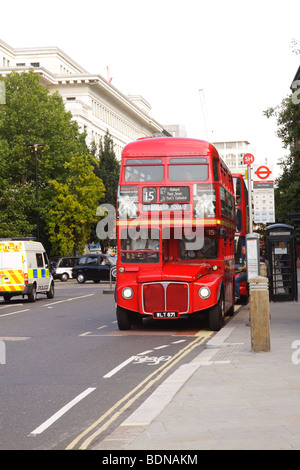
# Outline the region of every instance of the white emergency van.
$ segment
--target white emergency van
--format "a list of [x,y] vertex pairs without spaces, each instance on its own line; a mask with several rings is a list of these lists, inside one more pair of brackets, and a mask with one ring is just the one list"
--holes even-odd
[[5,301],[9,301],[11,297],[20,295],[24,296],[27,295],[29,300],[35,302],[38,293],[46,294],[48,298],[54,298],[54,282],[51,274],[49,270],[49,263],[48,258],[42,243],[36,241],[25,239],[0,239],[0,296],[3,296]]

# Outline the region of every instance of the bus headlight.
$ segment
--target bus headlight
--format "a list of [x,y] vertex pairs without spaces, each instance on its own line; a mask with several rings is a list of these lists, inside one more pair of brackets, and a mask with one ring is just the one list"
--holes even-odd
[[131,287],[127,287],[122,290],[122,297],[127,300],[132,298],[134,294],[133,289],[129,288]]
[[205,286],[206,287],[202,287],[198,290],[198,294],[202,299],[206,299],[210,297],[211,293],[209,288]]

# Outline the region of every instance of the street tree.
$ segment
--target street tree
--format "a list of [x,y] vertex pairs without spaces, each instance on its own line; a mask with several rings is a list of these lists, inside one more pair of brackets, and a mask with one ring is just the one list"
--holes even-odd
[[94,170],[98,163],[96,159],[90,155],[76,155],[64,164],[67,175],[66,180],[63,184],[55,180],[51,181],[51,185],[54,190],[54,195],[52,201],[52,206],[47,216],[47,227],[48,233],[52,246],[52,254],[66,255],[71,253],[75,254],[79,251],[80,255],[84,250],[86,242],[89,238],[91,225],[97,223],[96,212],[99,203],[104,198],[105,190],[102,180],[95,175]]
[[[106,189],[104,198],[101,202],[102,207],[100,211],[97,212],[100,217],[100,219],[106,216],[107,212],[105,209],[105,204],[115,207],[117,199],[117,193],[120,171],[120,163],[117,159],[115,153],[113,140],[108,130],[105,135],[106,136],[100,138],[99,143],[99,164],[95,169],[95,174],[104,181],[103,182]],[[111,242],[108,238],[104,240],[100,240],[100,243],[102,251],[106,251]],[[93,225],[91,232],[91,239],[97,240],[96,231],[96,225]]]
[[[41,241],[48,244],[44,236],[46,229],[46,218],[54,192],[54,188],[50,181],[64,182],[67,170],[64,164],[70,160],[74,154],[83,155],[88,153],[85,141],[85,135],[80,132],[77,122],[72,119],[71,113],[66,112],[62,98],[57,92],[51,94],[47,89],[40,84],[39,75],[32,71],[20,73],[12,72],[5,79],[1,78],[5,85],[5,103],[0,105],[0,232],[1,236],[15,236],[36,235],[37,215],[40,226]],[[42,143],[44,147],[38,150],[38,205],[36,201],[36,186],[35,153],[27,145],[36,142]]]
[[300,103],[295,102],[292,95],[283,99],[280,105],[273,108],[268,108],[264,113],[267,118],[275,117],[277,121],[277,135],[281,140],[285,149],[287,150],[287,154],[285,158],[281,159],[281,163],[282,173],[276,181],[275,198],[276,219],[281,222],[290,223],[289,214],[299,212],[300,188]]
[[102,179],[106,190],[105,196],[103,202],[114,206],[116,205],[117,193],[117,189],[119,180],[120,170],[120,164],[116,157],[114,149],[114,145],[113,140],[108,130],[103,138],[101,136],[99,143],[99,165],[95,171],[96,175]]

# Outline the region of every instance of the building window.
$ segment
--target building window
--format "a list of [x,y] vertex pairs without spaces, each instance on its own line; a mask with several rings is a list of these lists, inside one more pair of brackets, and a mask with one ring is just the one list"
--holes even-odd
[[229,149],[236,148],[236,142],[226,142],[226,149]]
[[34,62],[30,64],[32,67],[40,67],[40,63],[38,62]]
[[225,144],[223,143],[218,143],[214,145],[218,148],[216,149],[224,149],[225,148]]

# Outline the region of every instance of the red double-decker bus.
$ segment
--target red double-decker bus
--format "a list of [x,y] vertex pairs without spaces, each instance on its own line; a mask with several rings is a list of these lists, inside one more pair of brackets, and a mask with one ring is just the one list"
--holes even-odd
[[117,238],[118,248],[116,289],[117,319],[120,330],[130,329],[131,325],[145,317],[175,319],[206,312],[208,316],[210,329],[217,331],[223,326],[225,314],[234,314],[234,253],[235,211],[233,177],[213,145],[205,141],[170,137],[142,139],[127,145],[122,152],[121,171],[118,192],[117,225]]

